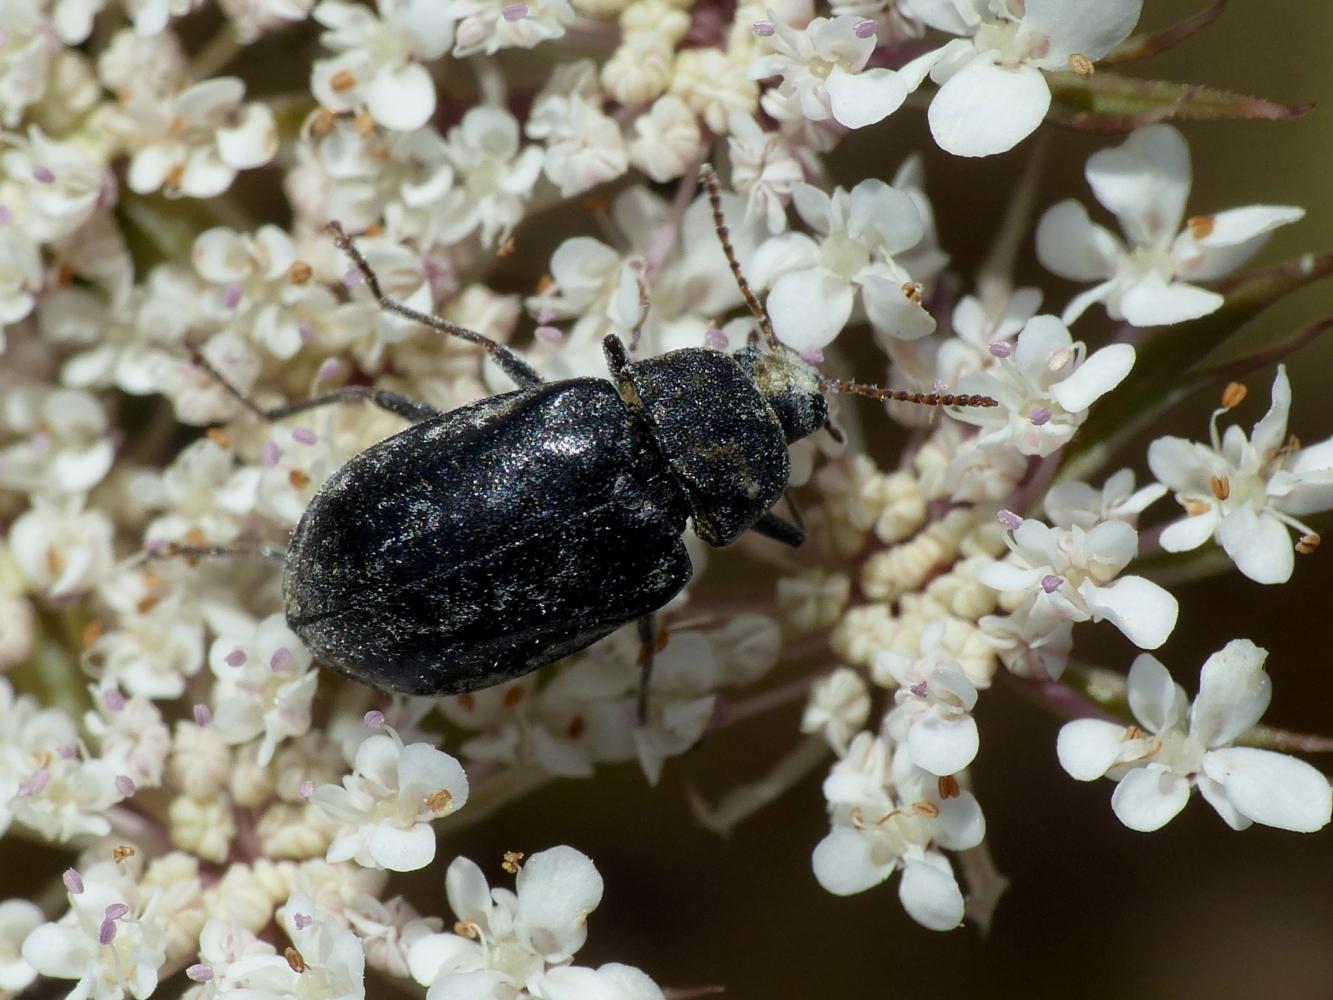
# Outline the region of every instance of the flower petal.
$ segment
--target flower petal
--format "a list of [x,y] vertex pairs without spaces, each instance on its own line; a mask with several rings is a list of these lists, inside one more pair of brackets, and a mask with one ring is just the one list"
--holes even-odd
[[1169,283],[1154,270],[1127,287],[1119,298],[1118,311],[1125,320],[1139,328],[1174,324],[1210,314],[1222,306],[1225,300],[1221,294],[1186,283],[1178,282]]
[[1117,257],[1123,251],[1120,241],[1108,230],[1092,222],[1085,207],[1075,199],[1067,199],[1049,208],[1042,216],[1036,232],[1036,253],[1041,264],[1054,274],[1076,281],[1095,281],[1114,274]]
[[1137,355],[1132,345],[1120,343],[1108,345],[1092,354],[1068,377],[1051,387],[1051,397],[1070,413],[1077,413],[1087,409],[1096,400],[1119,385],[1132,369]]
[[1227,797],[1239,812],[1258,823],[1295,832],[1314,832],[1328,825],[1333,804],[1329,781],[1320,771],[1303,761],[1285,754],[1248,747],[1235,747],[1211,751],[1204,755],[1204,772],[1223,786]]
[[1217,531],[1217,539],[1243,575],[1260,584],[1280,584],[1288,581],[1294,569],[1294,550],[1287,527],[1274,516],[1257,514],[1249,505],[1230,510],[1222,519]]
[[1057,754],[1060,765],[1073,778],[1080,781],[1093,781],[1105,776],[1106,772],[1115,764],[1126,735],[1125,727],[1106,720],[1087,718],[1075,720],[1062,726],[1057,737]]
[[961,924],[965,913],[965,905],[961,891],[951,871],[943,869],[925,861],[909,861],[905,865],[899,888],[899,897],[906,912],[917,922],[928,929],[941,931],[954,929]]
[[937,711],[927,711],[918,718],[908,733],[907,747],[913,763],[924,770],[938,776],[952,775],[968,766],[975,757],[979,748],[979,735],[975,720],[969,715],[944,717]]
[[840,124],[852,129],[860,128],[880,121],[898,109],[907,97],[907,87],[895,71],[882,68],[865,70],[859,73],[849,73],[840,66],[835,65],[827,80],[826,87],[833,116]]
[[1270,408],[1252,430],[1251,443],[1256,451],[1262,455],[1282,447],[1285,443],[1286,433],[1292,398],[1291,386],[1284,365],[1280,364],[1277,369],[1272,387]]
[[950,153],[962,156],[982,156],[1000,153],[1012,148],[1034,131],[1043,120],[1050,105],[1050,90],[1041,72],[1031,66],[999,67],[983,56],[972,60],[943,84],[930,104],[928,118],[932,134],[939,146]]
[[777,336],[785,344],[798,352],[823,348],[833,341],[845,325],[851,313],[854,295],[852,284],[836,275],[821,268],[786,273],[777,279],[767,299],[766,305]]
[[406,829],[380,821],[371,831],[367,845],[371,856],[377,864],[388,870],[404,872],[418,870],[427,866],[434,858],[436,842],[434,833],[429,824],[420,822]]
[[1131,770],[1118,784],[1112,797],[1112,809],[1127,828],[1142,832],[1151,832],[1163,827],[1183,809],[1189,798],[1190,785],[1187,780],[1159,767],[1144,767]]
[[528,944],[549,962],[562,961],[576,952],[586,938],[585,918],[600,902],[603,891],[603,880],[590,859],[574,848],[562,845],[534,854],[522,867],[516,879],[519,915]]
[[421,127],[431,118],[436,106],[436,92],[429,72],[418,63],[407,63],[395,69],[384,68],[373,76],[365,90],[367,108],[375,120],[387,128],[399,131],[411,131]]
[[852,895],[869,889],[883,882],[893,871],[896,862],[879,863],[872,856],[872,838],[848,827],[834,827],[814,849],[812,863],[814,874],[821,887],[833,894],[843,896]]
[[923,306],[905,293],[900,282],[892,280],[881,274],[865,273],[860,276],[860,281],[867,317],[875,328],[901,340],[910,341],[919,339],[935,331],[936,325],[934,318]]
[[1190,732],[1210,748],[1229,744],[1256,724],[1265,712],[1271,700],[1271,682],[1264,669],[1267,651],[1246,638],[1229,641],[1223,649],[1210,655],[1202,667],[1199,691],[1191,709]]
[[1146,729],[1155,734],[1182,727],[1188,711],[1189,701],[1182,687],[1174,681],[1164,665],[1150,654],[1140,654],[1135,660],[1128,675],[1127,690],[1129,705],[1135,717]]
[[1119,579],[1107,587],[1097,587],[1086,580],[1078,589],[1094,616],[1108,620],[1141,649],[1157,649],[1164,643],[1174,628],[1178,617],[1179,607],[1176,598],[1159,585],[1138,576],[1127,576]]
[[1165,246],[1180,228],[1191,184],[1191,164],[1188,146],[1180,132],[1170,125],[1158,124],[1138,129],[1120,146],[1095,153],[1087,162],[1084,174],[1098,201],[1116,215],[1123,231],[1138,246]]
[[1127,37],[1137,23],[1141,12],[1142,0],[1026,0],[1020,30],[1043,36],[1049,40],[1049,47],[1035,63],[1047,69],[1066,69],[1069,57],[1076,53],[1095,61],[1103,57]]

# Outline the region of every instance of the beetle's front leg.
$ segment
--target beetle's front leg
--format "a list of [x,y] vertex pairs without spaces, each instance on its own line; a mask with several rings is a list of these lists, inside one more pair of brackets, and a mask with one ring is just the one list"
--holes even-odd
[[604,355],[613,378],[617,380],[622,370],[629,362],[629,356],[623,341],[615,334],[608,334],[602,341]]

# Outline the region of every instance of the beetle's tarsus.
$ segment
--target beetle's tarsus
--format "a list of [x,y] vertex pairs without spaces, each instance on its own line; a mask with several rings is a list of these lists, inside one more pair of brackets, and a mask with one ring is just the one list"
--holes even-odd
[[265,544],[208,546],[204,545],[184,545],[174,542],[169,542],[164,545],[151,547],[145,551],[145,557],[150,559],[171,558],[184,558],[188,560],[225,557],[260,558],[270,561],[285,562],[287,550]]

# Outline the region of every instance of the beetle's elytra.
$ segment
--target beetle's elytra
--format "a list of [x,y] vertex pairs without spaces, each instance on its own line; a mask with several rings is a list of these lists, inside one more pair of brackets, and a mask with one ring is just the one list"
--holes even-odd
[[[632,362],[617,336],[603,341],[612,380],[585,377],[547,383],[517,355],[481,334],[414,311],[384,296],[372,270],[336,223],[331,228],[384,308],[483,346],[520,387],[447,413],[392,393],[354,387],[266,412],[232,388],[243,404],[268,420],[358,397],[414,420],[413,426],[355,456],[321,487],[299,521],[285,557],[283,589],[288,624],[326,666],[379,689],[421,695],[457,694],[510,680],[587,646],[627,623],[639,620],[650,667],[653,614],[685,586],[692,570],[682,538],[688,520],[705,543],[723,547],[750,529],[796,546],[804,530],[771,512],[789,483],[788,444],[818,431],[828,420],[825,392],[849,392],[942,405],[995,405],[983,397],[926,396],[828,380],[776,340],[767,317],[742,277],[727,235],[715,179],[705,173],[718,233],[739,286],[767,339],[767,350],[752,345],[732,355],[698,347]],[[237,550],[176,550],[226,555]]]

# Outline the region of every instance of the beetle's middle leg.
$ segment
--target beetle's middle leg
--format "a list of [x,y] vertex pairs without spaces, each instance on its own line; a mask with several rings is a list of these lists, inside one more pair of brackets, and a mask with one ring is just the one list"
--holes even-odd
[[769,511],[750,527],[755,532],[778,541],[793,548],[797,548],[802,545],[806,537],[806,533],[802,525],[790,522]]
[[349,402],[369,402],[389,412],[417,422],[440,416],[441,412],[425,403],[397,393],[363,386],[349,386],[312,398],[269,408],[262,407],[230,382],[199,351],[193,351],[193,363],[203,370],[249,411],[264,420],[272,422],[323,406]]
[[445,334],[451,335],[481,346],[504,372],[520,387],[529,387],[543,382],[542,376],[514,351],[488,336],[439,317],[418,311],[386,295],[382,290],[377,276],[351,238],[337,221],[331,221],[327,228],[333,234],[336,245],[351,258],[381,308]]

